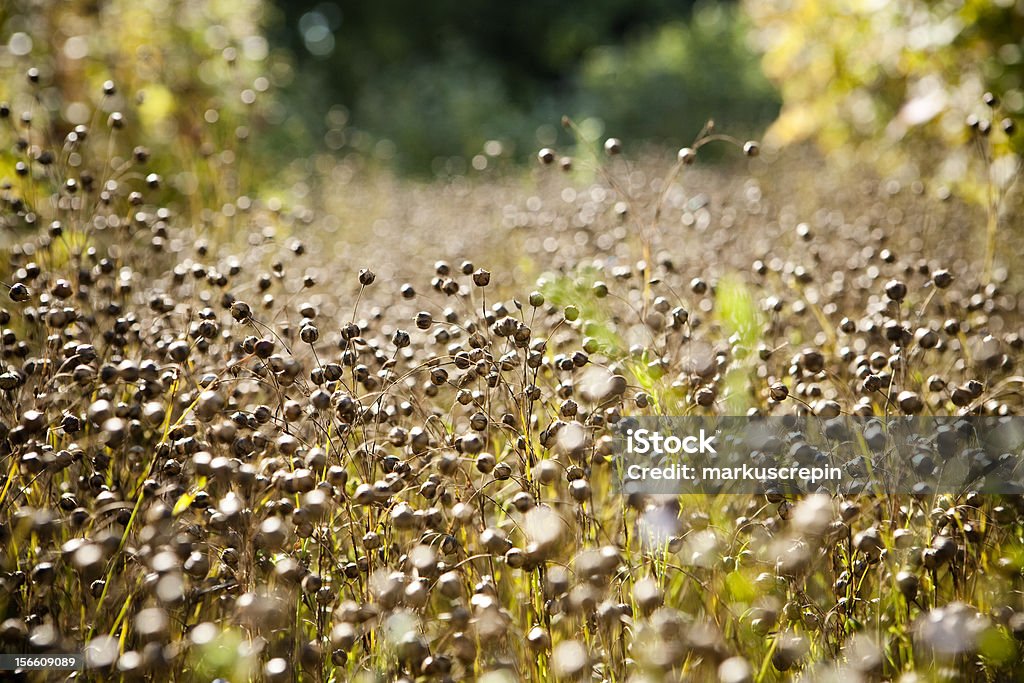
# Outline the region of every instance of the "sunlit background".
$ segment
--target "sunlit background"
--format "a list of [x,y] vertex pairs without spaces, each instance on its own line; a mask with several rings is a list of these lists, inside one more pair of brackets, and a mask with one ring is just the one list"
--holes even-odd
[[[53,86],[77,88],[84,100],[67,104],[63,116],[72,124],[87,116],[89,98],[102,80],[114,76],[128,93],[144,92],[142,123],[171,134],[199,135],[203,122],[255,112],[253,142],[283,160],[320,151],[341,157],[354,153],[412,175],[454,174],[495,164],[494,157],[524,161],[540,146],[569,142],[558,120],[568,114],[594,141],[604,135],[676,146],[690,141],[710,117],[745,135],[767,132],[770,145],[812,139],[830,152],[845,151],[860,160],[877,158],[891,168],[926,163],[929,173],[951,180],[964,174],[970,152],[964,120],[972,113],[984,118],[983,92],[998,92],[1005,116],[1024,109],[1021,78],[1023,21],[1020,3],[971,0],[965,2],[800,0],[732,3],[608,0],[583,4],[530,1],[512,3],[383,1],[368,3],[246,0],[217,2],[42,2],[8,1],[0,11],[0,66],[7,68],[37,60],[41,69],[54,72]],[[893,141],[920,143],[893,149]]]

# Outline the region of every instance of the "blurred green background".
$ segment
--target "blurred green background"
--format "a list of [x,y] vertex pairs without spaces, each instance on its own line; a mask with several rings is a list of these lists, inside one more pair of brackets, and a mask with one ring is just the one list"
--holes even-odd
[[588,122],[587,133],[614,135],[633,142],[643,140],[681,144],[691,141],[710,116],[726,120],[732,130],[749,132],[762,128],[778,114],[777,94],[761,73],[758,58],[748,44],[746,23],[735,3],[709,4],[663,0],[600,0],[584,4],[535,0],[505,3],[445,0],[428,3],[394,0],[366,3],[305,1],[277,3],[282,19],[270,32],[274,44],[287,46],[295,56],[297,69],[292,91],[308,130],[335,149],[349,146],[393,162],[406,171],[456,172],[492,139],[501,141],[506,152],[520,156],[531,155],[538,146],[558,143],[558,123],[563,113]]

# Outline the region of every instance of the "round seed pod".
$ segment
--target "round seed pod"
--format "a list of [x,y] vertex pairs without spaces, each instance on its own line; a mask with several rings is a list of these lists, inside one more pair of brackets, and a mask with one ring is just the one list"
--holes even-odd
[[903,391],[898,394],[896,401],[903,413],[910,415],[915,415],[921,412],[923,408],[923,403],[920,398],[915,392],[909,391]]
[[505,552],[504,557],[506,563],[510,568],[517,569],[524,567],[527,561],[526,554],[520,549],[514,547]]
[[547,632],[540,626],[535,626],[527,633],[527,642],[531,649],[535,651],[542,651],[547,650],[550,646],[550,638]]
[[9,291],[9,295],[12,301],[19,303],[25,302],[31,297],[31,293],[27,286],[20,282],[14,284]]
[[940,269],[935,271],[932,275],[932,280],[936,287],[940,289],[945,289],[949,287],[954,280],[954,276],[949,271],[944,269]]
[[711,387],[701,387],[694,395],[694,399],[697,404],[703,407],[709,407],[713,405],[716,399],[716,391]]
[[964,387],[957,387],[950,393],[950,399],[953,404],[958,407],[965,407],[971,404],[974,399],[974,397],[968,389]]
[[591,488],[589,483],[586,479],[582,478],[571,482],[569,488],[570,494],[576,502],[581,503],[588,501],[591,496]]
[[900,591],[908,601],[913,601],[917,595],[920,583],[918,578],[913,572],[903,570],[899,572],[896,577],[897,586]]
[[870,527],[858,533],[854,536],[853,543],[855,548],[860,551],[866,554],[876,554],[885,548],[881,536],[877,527]]
[[937,333],[930,329],[921,327],[915,335],[918,344],[921,348],[928,349],[934,348],[938,345],[939,337]]
[[234,301],[230,306],[230,310],[232,318],[238,322],[246,322],[252,318],[252,311],[249,305],[241,301]]
[[825,358],[818,350],[810,348],[805,348],[801,353],[799,357],[799,361],[802,368],[808,372],[813,373],[821,372],[824,368]]
[[894,279],[887,282],[885,286],[885,291],[888,298],[898,303],[903,301],[907,294],[907,288],[906,284],[899,280]]
[[862,386],[865,391],[870,393],[878,391],[882,385],[882,378],[876,374],[869,374],[864,378]]
[[807,653],[809,646],[807,642],[803,637],[797,636],[781,636],[780,634],[775,651],[772,656],[772,664],[778,671],[787,671],[797,664]]
[[1024,641],[1024,612],[1016,612],[1007,620],[1007,625],[1011,633],[1016,640]]
[[480,472],[486,474],[492,472],[496,465],[495,457],[489,453],[480,453],[476,458],[475,463],[476,469]]
[[473,272],[473,282],[478,287],[486,287],[490,282],[491,276],[490,272],[481,268]]
[[512,468],[507,462],[501,462],[496,465],[493,472],[494,476],[497,480],[504,481],[510,479],[513,473]]

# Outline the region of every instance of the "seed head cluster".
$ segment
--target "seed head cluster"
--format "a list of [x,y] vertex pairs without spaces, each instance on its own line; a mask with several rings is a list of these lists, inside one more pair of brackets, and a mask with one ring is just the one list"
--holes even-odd
[[[535,195],[514,184],[475,187],[467,180],[403,191],[407,222],[375,220],[374,239],[336,249],[339,192],[328,187],[317,211],[239,196],[227,207],[194,209],[169,190],[126,110],[74,129],[53,147],[29,115],[5,105],[0,138],[18,159],[3,187],[0,221],[14,239],[4,251],[0,391],[0,645],[10,652],[85,652],[91,669],[110,680],[350,680],[374,671],[388,680],[627,680],[781,680],[796,673],[814,680],[839,668],[862,680],[892,680],[909,671],[960,671],[965,680],[1004,679],[1018,660],[1024,629],[1021,499],[971,493],[930,496],[709,496],[704,500],[621,494],[614,486],[614,425],[636,415],[1015,415],[1022,409],[1020,277],[998,267],[987,277],[973,252],[970,207],[930,198],[921,184],[865,178],[856,187],[798,167],[780,177],[753,142],[736,142],[748,167],[735,180],[701,168],[702,137],[669,165],[656,158],[627,166],[628,146],[609,137],[593,181],[556,173],[575,162],[542,148]],[[448,238],[419,223],[447,201],[452,222],[468,206],[477,225]],[[120,173],[110,174],[110,150],[122,150]],[[70,148],[83,159],[76,168],[65,163]]]

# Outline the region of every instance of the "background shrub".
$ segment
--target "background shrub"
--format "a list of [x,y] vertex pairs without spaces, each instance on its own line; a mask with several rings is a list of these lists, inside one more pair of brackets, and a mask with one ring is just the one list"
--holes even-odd
[[[1002,135],[1000,124],[1005,117],[1016,117],[1024,108],[1024,90],[1020,36],[1024,34],[1024,12],[1020,3],[967,0],[963,2],[928,2],[921,0],[851,3],[834,0],[797,0],[790,2],[750,0],[743,5],[757,28],[755,39],[762,51],[765,74],[778,86],[784,104],[779,118],[770,129],[767,139],[779,145],[812,138],[831,154],[843,153],[846,158],[875,161],[888,172],[900,170],[907,178],[921,171],[943,183],[955,183],[977,197],[986,194],[988,176],[971,171],[972,161],[978,159],[975,134],[965,123],[970,115],[992,125],[990,159],[997,161],[991,178],[996,184],[1007,186],[1016,168],[1022,138]],[[982,97],[987,90],[1001,99],[997,108],[986,106]]]

